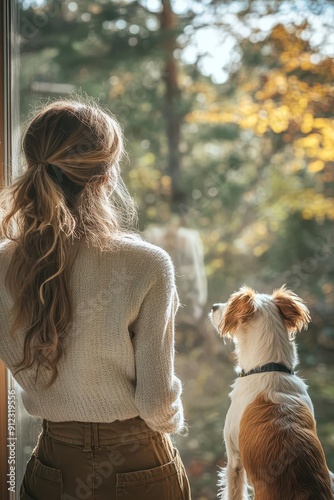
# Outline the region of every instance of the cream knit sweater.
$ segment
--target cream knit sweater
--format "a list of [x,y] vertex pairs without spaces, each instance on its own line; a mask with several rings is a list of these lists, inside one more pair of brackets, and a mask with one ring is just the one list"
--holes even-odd
[[[73,306],[73,321],[65,341],[65,354],[58,363],[58,376],[54,384],[46,390],[41,382],[48,381],[50,372],[40,366],[37,383],[34,382],[36,367],[21,371],[14,377],[22,389],[22,401],[29,414],[53,421],[109,422],[131,418],[140,415],[153,430],[168,433],[179,433],[185,427],[181,397],[182,383],[174,374],[174,319],[180,303],[175,283],[174,265],[169,254],[161,248],[147,242],[126,238],[120,249],[104,252],[81,241],[69,284]],[[11,298],[3,284],[11,255],[10,245],[3,241],[0,245],[0,357],[10,371],[14,364],[22,359],[24,337],[22,332],[16,332],[13,339],[9,338]]]

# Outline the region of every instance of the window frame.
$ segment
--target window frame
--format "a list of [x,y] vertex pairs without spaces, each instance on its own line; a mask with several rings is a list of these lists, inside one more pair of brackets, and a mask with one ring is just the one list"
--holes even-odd
[[[18,0],[1,0],[0,5],[0,186],[8,185],[12,180],[17,158],[17,147],[14,146],[13,133],[15,122],[19,127],[19,25],[18,21],[19,17]],[[7,436],[8,422],[7,399],[8,390],[12,387],[12,379],[9,371],[0,359],[0,441],[1,445],[0,450],[0,498],[7,500],[15,499],[18,495],[17,490],[14,494],[8,490],[7,483],[8,466],[7,457]]]

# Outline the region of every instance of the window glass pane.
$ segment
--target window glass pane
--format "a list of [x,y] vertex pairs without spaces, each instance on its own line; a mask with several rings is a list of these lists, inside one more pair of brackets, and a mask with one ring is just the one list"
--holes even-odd
[[[21,121],[20,116],[20,86],[19,82],[20,74],[20,21],[19,2],[4,1],[2,7],[4,11],[4,29],[0,36],[3,36],[4,61],[2,78],[4,87],[4,102],[2,119],[4,124],[4,183],[9,183],[22,172],[22,161],[20,154]],[[13,474],[6,477],[9,498],[13,500],[19,498],[19,490],[26,464],[41,429],[41,420],[30,416],[26,411],[21,400],[21,388],[7,369],[7,390],[15,392],[15,408],[10,411],[14,411],[16,425],[15,438],[11,439],[12,435],[8,433],[7,443],[11,448],[7,447],[8,461],[9,466],[13,464],[12,458],[15,458],[15,493],[12,487]],[[11,417],[8,412],[8,424],[12,424]]]
[[[333,437],[333,409],[334,405],[332,352],[334,345],[333,295],[334,283],[332,223],[334,218],[333,121],[333,3],[302,0],[296,10],[294,2],[223,1],[193,2],[152,0],[103,1],[14,0],[19,18],[20,79],[13,79],[13,104],[20,102],[19,116],[11,122],[15,175],[20,172],[22,161],[18,159],[18,134],[31,108],[42,100],[69,96],[72,91],[87,92],[109,107],[124,126],[130,160],[123,165],[124,179],[139,206],[141,227],[150,241],[164,247],[171,255],[175,264],[182,308],[178,312],[176,328],[176,371],[184,383],[185,412],[190,426],[190,436],[174,438],[189,473],[194,499],[213,500],[216,496],[217,467],[225,464],[222,430],[229,403],[228,393],[234,377],[232,347],[218,338],[207,319],[212,304],[225,301],[243,283],[268,293],[285,283],[307,301],[312,311],[313,322],[308,333],[300,336],[301,375],[307,378],[315,408],[320,438],[324,447],[329,467],[334,468]],[[41,430],[40,421],[27,415],[20,401],[20,388],[14,384],[17,397],[18,486],[27,459]]]

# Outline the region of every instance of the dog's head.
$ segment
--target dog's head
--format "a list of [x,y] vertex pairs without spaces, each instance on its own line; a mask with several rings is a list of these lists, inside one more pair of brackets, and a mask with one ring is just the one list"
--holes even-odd
[[283,286],[279,289],[274,290],[273,295],[259,294],[252,289],[244,285],[240,289],[231,296],[227,303],[218,303],[213,305],[209,317],[215,328],[222,337],[230,336],[232,338],[236,338],[239,333],[245,332],[252,322],[259,321],[266,321],[266,317],[270,314],[276,316],[278,320],[282,322],[290,338],[293,338],[296,333],[307,327],[311,319],[309,311],[302,299],[290,290]]

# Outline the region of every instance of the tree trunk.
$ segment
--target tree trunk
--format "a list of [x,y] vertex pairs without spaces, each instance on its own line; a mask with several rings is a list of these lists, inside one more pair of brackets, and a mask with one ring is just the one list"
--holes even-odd
[[171,199],[171,207],[172,211],[177,211],[179,206],[185,199],[185,194],[181,187],[181,179],[180,170],[181,166],[180,147],[180,132],[181,124],[180,101],[180,90],[178,86],[178,73],[176,61],[174,55],[174,51],[177,47],[175,26],[176,28],[176,18],[172,10],[171,4],[170,0],[162,0],[161,26],[163,34],[163,45],[165,56],[165,64],[163,78],[165,85],[165,96],[164,111],[168,144],[168,158],[167,175],[170,175],[172,188]]

